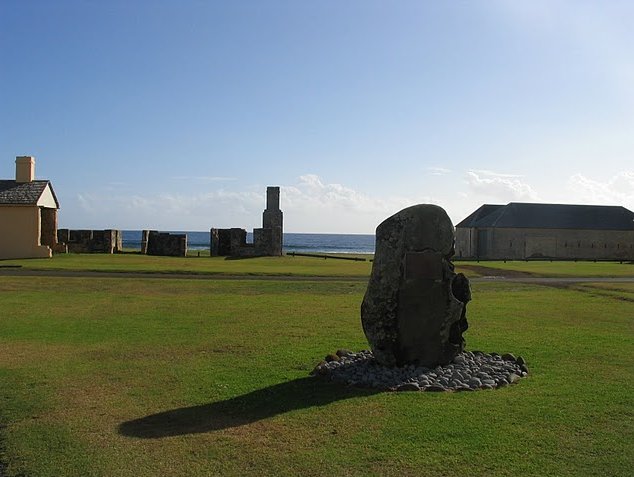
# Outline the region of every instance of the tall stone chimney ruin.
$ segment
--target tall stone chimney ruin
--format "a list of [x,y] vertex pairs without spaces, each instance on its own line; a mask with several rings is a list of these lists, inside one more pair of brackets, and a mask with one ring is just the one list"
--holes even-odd
[[263,213],[263,229],[271,229],[271,234],[270,255],[282,255],[282,247],[283,237],[282,233],[283,229],[283,214],[280,208],[280,186],[269,186],[267,189],[267,199],[266,208]]

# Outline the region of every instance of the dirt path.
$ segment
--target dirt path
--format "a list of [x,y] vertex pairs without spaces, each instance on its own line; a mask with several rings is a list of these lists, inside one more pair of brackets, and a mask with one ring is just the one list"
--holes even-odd
[[369,277],[363,276],[311,276],[289,275],[238,275],[205,273],[139,272],[113,272],[91,271],[49,270],[33,270],[18,268],[10,268],[4,269],[0,268],[0,277],[4,276],[19,277],[56,277],[79,278],[122,278],[163,279],[175,279],[218,280],[270,280],[293,281],[367,281]]
[[[21,277],[55,277],[78,278],[117,278],[166,279],[227,280],[265,280],[288,281],[338,281],[347,282],[352,281],[367,282],[368,276],[308,276],[286,275],[243,275],[209,274],[169,273],[155,272],[112,272],[90,271],[46,270],[34,270],[19,268],[0,268],[0,276]],[[477,283],[512,282],[535,283],[576,283],[589,282],[634,283],[634,277],[539,277],[528,273],[512,271],[505,271],[480,267],[486,270],[476,270],[480,273],[485,271],[492,274],[487,276],[470,278],[470,282]]]
[[483,265],[476,265],[458,264],[459,269],[468,270],[474,272],[482,277],[493,276],[502,276],[506,278],[517,278],[534,277],[533,273],[514,270],[504,270],[487,267]]
[[489,276],[485,277],[469,278],[470,283],[483,283],[506,282],[537,283],[541,283],[545,284],[552,283],[557,283],[561,284],[570,283],[634,283],[634,277],[538,277],[534,276],[520,277]]

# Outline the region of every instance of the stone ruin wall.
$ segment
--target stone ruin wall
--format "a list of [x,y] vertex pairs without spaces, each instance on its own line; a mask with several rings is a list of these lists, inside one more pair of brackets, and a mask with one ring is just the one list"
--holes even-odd
[[247,230],[239,228],[223,229],[212,228],[210,231],[210,252],[211,256],[256,256],[254,244],[250,244],[246,242]]
[[112,229],[102,230],[80,230],[58,229],[57,234],[58,250],[64,249],[70,253],[108,253],[106,254],[118,253],[123,250],[122,243],[122,236],[121,231]]
[[54,252],[58,244],[57,235],[57,209],[49,208],[41,208],[41,228],[40,241],[41,245],[49,246]]
[[[57,229],[57,242],[54,247],[54,251],[58,253],[103,253],[110,254],[123,252],[122,239],[122,231],[113,229],[101,230],[83,230]],[[143,230],[142,235],[141,254],[160,256],[177,256],[184,257],[187,253],[187,234],[172,234],[155,231]]]
[[185,257],[187,254],[187,234],[174,234],[145,230],[142,233],[142,242],[141,253],[154,256],[164,256]]
[[226,256],[243,257],[272,256],[281,255],[281,247],[275,245],[280,236],[279,232],[276,234],[273,229],[262,228],[254,229],[253,233],[254,243],[246,243],[247,231],[241,228],[221,229],[212,228],[210,231],[211,242],[210,256]]
[[283,214],[279,207],[280,201],[280,188],[269,186],[267,190],[267,197],[266,208],[263,213],[262,228],[253,229],[253,243],[246,243],[247,233],[245,229],[237,228],[223,229],[211,228],[210,233],[210,256],[252,257],[259,256],[281,256],[283,248]]
[[230,240],[229,236],[230,232],[230,229],[222,229],[210,228],[210,252],[211,256],[225,256],[229,255],[231,250],[230,245]]
[[281,242],[282,238],[281,233],[281,227],[275,228],[262,228],[254,229],[253,233],[254,237],[254,247],[257,255],[282,256],[282,251]]

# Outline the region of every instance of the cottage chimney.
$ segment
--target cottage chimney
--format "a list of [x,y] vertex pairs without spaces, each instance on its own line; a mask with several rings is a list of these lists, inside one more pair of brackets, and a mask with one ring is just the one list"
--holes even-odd
[[28,156],[17,156],[16,159],[16,182],[21,183],[25,183],[34,181],[34,167],[35,161],[34,157]]

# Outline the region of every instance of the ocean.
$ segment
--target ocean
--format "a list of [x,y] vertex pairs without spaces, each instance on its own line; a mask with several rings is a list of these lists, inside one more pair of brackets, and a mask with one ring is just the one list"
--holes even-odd
[[[374,253],[375,243],[375,235],[351,234],[318,234],[296,233],[284,233],[283,240],[283,246],[284,252],[314,253],[343,253],[370,254]],[[210,250],[210,232],[180,231],[174,231],[169,233],[186,233],[188,241],[188,250]],[[141,250],[141,230],[124,230],[122,239],[124,248]],[[252,233],[247,233],[247,242],[252,243],[253,239]]]

